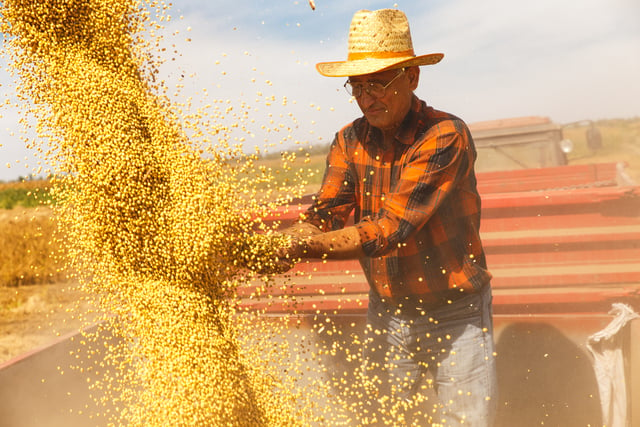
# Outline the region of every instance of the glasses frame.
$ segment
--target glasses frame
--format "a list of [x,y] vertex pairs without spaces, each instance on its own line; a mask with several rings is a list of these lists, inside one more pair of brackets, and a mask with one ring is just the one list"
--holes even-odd
[[[354,87],[353,83],[348,80],[343,85],[347,93],[354,98],[358,98],[362,96],[365,91],[369,96],[376,98],[383,98],[386,94],[386,89],[399,77],[405,72],[405,68],[401,68],[394,78],[389,81],[386,85],[376,82],[369,82],[355,83],[358,85]],[[380,95],[373,94],[372,92],[376,92],[380,91]]]

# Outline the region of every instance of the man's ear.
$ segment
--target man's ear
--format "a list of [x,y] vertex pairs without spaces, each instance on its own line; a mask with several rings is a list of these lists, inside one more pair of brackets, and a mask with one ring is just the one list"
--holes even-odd
[[412,91],[414,91],[417,89],[419,81],[420,70],[420,66],[412,66],[414,67],[410,67],[406,70],[409,81],[409,86]]

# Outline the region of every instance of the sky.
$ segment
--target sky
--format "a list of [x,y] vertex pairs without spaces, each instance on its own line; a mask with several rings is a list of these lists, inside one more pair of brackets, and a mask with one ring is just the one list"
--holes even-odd
[[[455,114],[469,123],[517,116],[547,116],[559,123],[587,120],[640,117],[640,0],[483,0],[424,0],[402,1],[315,0],[315,11],[306,0],[174,0],[164,32],[167,60],[160,70],[169,87],[179,82],[183,86],[179,95],[170,90],[171,101],[178,104],[190,97],[195,105],[211,103],[233,108],[220,122],[242,123],[233,138],[251,153],[257,146],[263,152],[287,149],[296,143],[327,144],[339,128],[358,117],[361,112],[342,87],[345,79],[322,77],[315,69],[316,62],[346,60],[348,29],[353,13],[360,9],[398,8],[408,15],[416,55],[439,52],[446,56],[439,64],[422,67],[417,95],[435,108]],[[20,127],[16,111],[4,107],[0,111],[0,180],[12,180],[30,173],[36,162],[18,137]],[[12,78],[3,71],[0,75],[0,88],[10,91]]]

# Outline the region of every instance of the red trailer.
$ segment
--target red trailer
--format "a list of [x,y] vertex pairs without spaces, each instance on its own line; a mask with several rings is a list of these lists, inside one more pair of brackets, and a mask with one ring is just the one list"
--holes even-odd
[[[618,185],[620,164],[599,164],[478,173],[478,180],[483,202],[481,233],[489,267],[493,275],[494,315],[500,394],[498,426],[533,425],[574,426],[603,425],[603,413],[608,410],[601,400],[594,356],[587,346],[589,337],[606,328],[616,318],[611,309],[622,303],[633,312],[640,312],[640,187]],[[318,261],[301,262],[293,271],[294,279],[283,279],[267,289],[258,284],[240,290],[245,306],[272,315],[296,314],[309,329],[326,318],[345,331],[362,328],[365,320],[369,287],[357,261]],[[640,425],[640,320],[629,320],[615,338],[626,361],[624,378],[609,378],[617,393],[626,392],[628,425]],[[304,199],[275,213],[272,219],[281,222],[284,227],[296,220],[310,202]],[[258,288],[262,297],[255,298]]]

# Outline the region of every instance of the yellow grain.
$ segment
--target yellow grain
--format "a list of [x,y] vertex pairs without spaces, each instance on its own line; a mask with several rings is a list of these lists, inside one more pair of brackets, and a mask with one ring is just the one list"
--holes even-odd
[[[52,172],[58,222],[65,231],[68,259],[103,322],[97,332],[85,335],[89,360],[78,367],[92,385],[95,398],[111,425],[152,426],[233,426],[358,425],[381,420],[392,426],[409,403],[380,398],[382,413],[371,413],[365,402],[377,385],[359,365],[362,358],[360,344],[377,331],[368,330],[362,338],[354,327],[342,329],[320,309],[308,334],[297,336],[300,319],[263,317],[238,308],[237,287],[261,281],[253,298],[258,298],[273,285],[270,274],[256,275],[253,271],[274,272],[274,253],[288,241],[260,220],[272,209],[296,195],[291,178],[276,179],[275,175],[293,171],[301,177],[306,169],[296,167],[297,153],[283,153],[279,170],[254,165],[256,156],[244,155],[239,134],[254,136],[248,126],[257,107],[228,100],[211,101],[194,111],[192,101],[171,104],[165,83],[156,78],[163,50],[162,23],[170,21],[169,4],[154,0],[6,0],[0,6],[0,21],[10,68],[18,77],[17,88],[25,116],[33,119],[38,137],[29,144],[44,157]],[[266,132],[288,132],[281,142],[291,140],[292,127],[279,122],[270,112]],[[290,281],[283,286],[284,299],[294,310],[299,299],[290,295]],[[258,92],[258,101],[269,107],[277,98]],[[334,363],[335,357],[348,361],[342,368]]]

